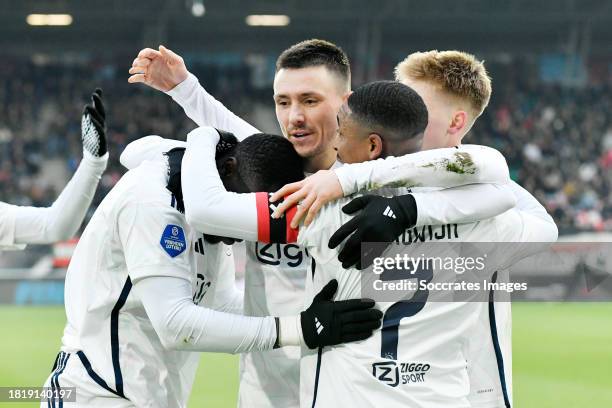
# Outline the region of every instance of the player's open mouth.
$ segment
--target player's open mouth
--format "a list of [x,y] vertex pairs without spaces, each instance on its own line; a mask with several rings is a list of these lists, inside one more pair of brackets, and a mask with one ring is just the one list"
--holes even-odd
[[311,135],[313,133],[307,132],[293,132],[289,135],[293,138],[294,138],[298,139],[306,137]]

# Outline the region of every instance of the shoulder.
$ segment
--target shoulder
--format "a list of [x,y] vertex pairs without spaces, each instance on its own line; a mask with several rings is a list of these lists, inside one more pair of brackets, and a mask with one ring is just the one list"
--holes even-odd
[[152,204],[150,205],[158,204],[162,206],[172,206],[172,195],[166,187],[167,183],[167,164],[163,161],[145,161],[137,167],[127,172],[122,178],[117,185],[125,200],[133,203]]
[[0,202],[0,217],[11,216],[14,212],[18,207],[18,206],[10,204],[4,202]]

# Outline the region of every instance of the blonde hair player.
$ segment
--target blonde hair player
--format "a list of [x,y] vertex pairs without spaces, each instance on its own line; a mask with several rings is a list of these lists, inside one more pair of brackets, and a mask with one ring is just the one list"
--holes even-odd
[[473,55],[458,51],[428,51],[410,54],[407,58],[398,64],[395,69],[395,75],[397,80],[413,88],[425,101],[429,114],[429,121],[424,138],[423,149],[458,146],[472,127],[477,119],[483,112],[489,102],[492,90],[490,78],[482,62],[475,59]]

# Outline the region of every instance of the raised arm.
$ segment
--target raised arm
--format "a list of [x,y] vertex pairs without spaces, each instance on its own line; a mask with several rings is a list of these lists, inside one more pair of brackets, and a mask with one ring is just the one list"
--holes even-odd
[[181,181],[186,220],[199,231],[212,235],[243,239],[250,241],[288,243],[297,241],[297,231],[287,228],[296,209],[287,212],[286,216],[276,219],[270,217],[272,211],[278,203],[270,202],[268,192],[240,194],[226,191],[218,172],[215,161],[215,151],[219,136],[215,129],[206,127],[194,130],[187,136],[187,148],[182,161]]
[[257,193],[238,194],[226,191],[218,172],[215,161],[215,149],[220,137],[214,128],[207,127],[194,129],[187,137],[187,148],[184,155],[181,168],[181,180],[186,220],[197,230],[207,234],[253,241],[258,241],[258,222],[257,199]]
[[12,237],[8,236],[1,239],[9,245],[20,244],[46,244],[68,239],[73,237],[81,224],[92,201],[101,176],[107,167],[108,156],[105,133],[105,113],[101,98],[102,92],[97,89],[92,95],[92,104],[85,107],[82,118],[82,130],[83,158],[75,174],[51,206],[46,208],[8,206],[3,210],[7,213],[0,218],[11,224],[7,229]]
[[102,173],[106,168],[108,154],[100,158],[88,157],[86,154],[73,177],[50,207],[45,208],[27,207],[11,207],[15,218],[14,225],[15,244],[48,244],[72,238],[80,226],[92,201]]
[[182,107],[188,117],[194,121],[199,126],[210,126],[233,133],[240,141],[253,134],[261,133],[259,130],[241,118],[237,116],[211,95],[201,86],[198,80],[193,74],[189,74],[188,78],[167,93],[176,102]]
[[210,126],[234,133],[239,140],[243,139],[260,131],[233,113],[207,92],[199,83],[197,78],[187,70],[183,58],[161,45],[158,50],[147,48],[141,50],[135,59],[129,71],[132,76],[127,80],[131,83],[143,83],[166,93],[183,108],[188,117],[200,126]]

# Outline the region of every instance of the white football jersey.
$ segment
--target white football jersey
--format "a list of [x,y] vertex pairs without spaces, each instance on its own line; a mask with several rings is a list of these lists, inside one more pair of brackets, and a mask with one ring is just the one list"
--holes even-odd
[[[304,349],[301,364],[300,402],[302,407],[353,406],[357,407],[392,406],[469,407],[470,380],[467,368],[472,362],[474,332],[481,332],[485,320],[483,303],[471,302],[424,302],[420,310],[406,310],[397,314],[399,303],[377,302],[377,307],[385,313],[385,330],[378,330],[367,340],[323,349],[318,352]],[[307,275],[312,282],[307,288],[307,302],[331,279],[337,279],[339,286],[335,300],[361,298],[361,273],[354,269],[344,270],[337,259],[337,250],[330,250],[326,244],[335,230],[350,219],[340,208],[351,199],[342,199],[324,207],[310,227],[301,227],[297,242],[308,250],[317,263]],[[499,216],[471,224],[416,227],[408,230],[399,240],[418,253],[419,240],[450,242],[472,241],[477,242],[511,242],[538,241],[524,235],[532,231],[526,228],[528,215],[512,210]],[[491,257],[487,265],[493,272],[528,254],[500,252],[493,258],[498,263],[493,265]]]
[[[298,315],[308,304],[304,303],[306,275],[312,261],[308,250],[293,243],[284,244],[278,243],[246,242],[246,255],[244,299],[244,314],[251,316],[285,316]],[[274,350],[248,353],[241,356],[241,374],[239,402],[240,407],[270,407],[287,408],[299,406],[300,357],[301,351],[299,347],[284,347]],[[287,238],[293,233],[287,228],[287,218],[276,220],[271,219],[270,215],[273,211],[265,193],[258,193],[258,224],[260,237],[266,233],[262,231],[262,224],[266,225],[267,235],[266,241],[295,241]],[[331,169],[341,165],[337,161]]]
[[62,352],[76,353],[95,383],[102,381],[117,395],[126,397],[136,406],[185,407],[187,402],[200,357],[200,353],[167,350],[162,345],[140,301],[131,290],[132,281],[149,276],[153,266],[156,276],[180,277],[193,283],[193,303],[213,307],[217,296],[234,290],[234,266],[231,248],[222,244],[210,245],[186,224],[184,217],[175,207],[174,197],[166,188],[167,166],[163,161],[145,162],[139,167],[126,173],[100,205],[85,230],[76,248],[67,273],[65,286],[67,322],[62,340]]
[[[244,314],[250,316],[289,316],[299,314],[304,308],[304,287],[306,272],[311,261],[307,251],[295,244],[267,244],[256,242],[246,242],[247,259],[245,267]],[[241,354],[241,375],[239,397],[239,405],[243,407],[299,407],[299,363],[301,351],[299,347],[287,346],[278,349]]]
[[15,244],[15,213],[18,207],[0,201],[0,250],[21,250],[25,248],[25,245]]

